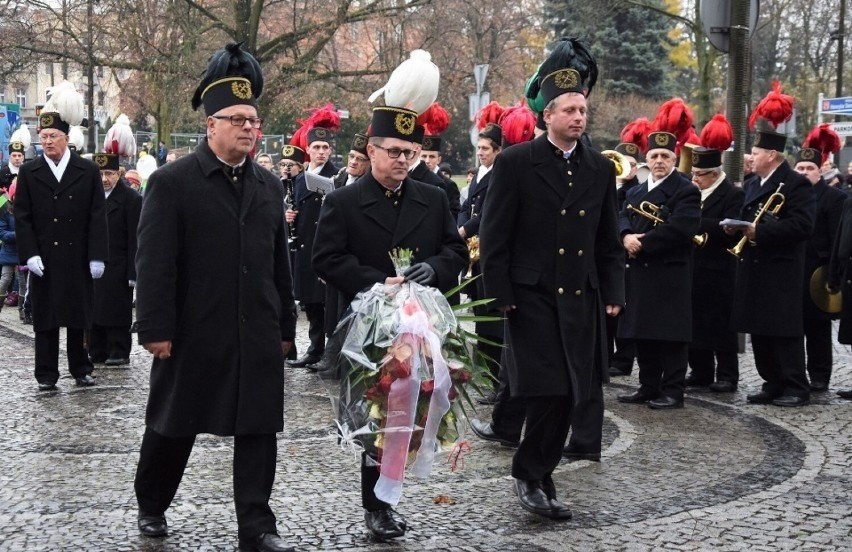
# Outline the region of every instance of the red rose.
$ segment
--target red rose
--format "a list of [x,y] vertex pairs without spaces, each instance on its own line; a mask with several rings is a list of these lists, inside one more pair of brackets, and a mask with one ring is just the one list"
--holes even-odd
[[391,364],[390,373],[397,379],[410,377],[411,373],[411,368],[410,364],[406,361],[403,362],[397,361]]
[[456,399],[458,395],[458,394],[455,389],[455,387],[451,387],[449,390],[448,395],[449,400],[452,401]]
[[376,386],[379,392],[383,395],[388,395],[392,384],[395,379],[390,375],[385,373],[379,380]]
[[427,394],[431,394],[434,389],[434,382],[433,378],[428,380],[423,380],[420,387],[422,393]]

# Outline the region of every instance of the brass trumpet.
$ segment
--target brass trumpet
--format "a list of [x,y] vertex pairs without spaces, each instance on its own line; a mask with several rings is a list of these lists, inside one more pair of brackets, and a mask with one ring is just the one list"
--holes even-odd
[[[631,204],[627,204],[627,209],[653,222],[654,226],[666,222],[661,218],[659,217],[660,207],[647,201],[642,201],[637,209]],[[694,245],[700,248],[706,245],[709,237],[706,232],[692,237],[692,241]]]
[[615,174],[616,178],[623,178],[630,173],[631,168],[629,163],[624,156],[624,155],[614,150],[605,150],[601,152],[601,154],[611,160],[615,167]]
[[[753,224],[757,225],[767,212],[773,215],[777,216],[785,201],[785,196],[777,191],[773,193],[761,207],[753,220]],[[739,259],[749,240],[747,237],[743,236],[739,242],[734,247],[726,250]]]
[[479,262],[480,258],[479,237],[480,236],[476,235],[467,239],[467,243],[469,254],[469,266],[464,278],[468,279],[472,277],[472,271],[475,263]]

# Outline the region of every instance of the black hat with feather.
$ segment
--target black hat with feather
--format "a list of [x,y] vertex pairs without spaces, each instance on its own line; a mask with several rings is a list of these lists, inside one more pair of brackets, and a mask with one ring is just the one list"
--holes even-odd
[[557,43],[548,57],[539,67],[536,74],[528,83],[526,93],[531,108],[537,112],[542,112],[549,102],[560,95],[570,92],[575,92],[588,96],[597,80],[598,70],[595,58],[587,44],[576,38],[562,38]]
[[203,104],[206,116],[212,115],[225,108],[234,105],[246,105],[257,106],[256,100],[261,96],[264,82],[262,70],[258,62],[252,55],[241,48],[242,43],[231,43],[213,54],[210,58],[202,80],[192,97],[192,108],[196,109]]

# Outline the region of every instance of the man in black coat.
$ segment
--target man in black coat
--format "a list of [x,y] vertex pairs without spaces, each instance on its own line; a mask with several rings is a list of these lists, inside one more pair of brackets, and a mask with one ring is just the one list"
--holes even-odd
[[89,340],[89,357],[92,362],[115,366],[128,364],[131,347],[131,334],[133,291],[136,281],[135,261],[137,246],[136,232],[142,205],[142,196],[131,188],[119,174],[119,155],[101,153],[94,156],[95,163],[99,166],[105,195],[109,243],[109,253],[103,277],[94,282],[94,318]]
[[[640,387],[636,392],[617,396],[619,401],[627,403],[647,403],[653,409],[682,408],[688,357],[688,347],[692,337],[692,316],[691,299],[693,239],[699,228],[700,216],[700,195],[696,187],[675,169],[676,136],[666,132],[654,132],[649,135],[649,150],[646,156],[651,173],[646,182],[628,192],[619,219],[619,229],[628,258],[626,274],[626,307],[619,325],[618,336],[636,340]],[[657,223],[640,214],[639,210],[653,214],[662,221]]]
[[359,178],[369,171],[370,167],[370,162],[367,151],[368,137],[364,134],[356,133],[353,139],[353,142],[347,158],[347,165],[335,176],[334,181],[335,189],[354,183]]
[[[832,251],[829,268],[828,287],[832,292],[842,291],[842,306],[840,314],[840,321],[837,338],[839,343],[848,345],[852,344],[852,198],[847,198],[843,203],[841,219]],[[836,392],[840,397],[852,400],[852,388]]]
[[[305,313],[309,323],[309,333],[310,345],[305,354],[296,360],[287,362],[288,366],[299,367],[312,366],[321,360],[325,347],[325,321],[324,317],[326,288],[324,284],[317,276],[311,264],[311,257],[320,210],[323,200],[322,193],[307,190],[305,174],[301,173],[295,180],[295,209],[287,212],[287,221],[295,220],[298,242],[294,266],[294,292],[301,308]],[[335,136],[330,130],[320,127],[314,127],[307,132],[308,154],[310,159],[306,172],[312,172],[331,179],[337,175],[337,169],[329,159],[332,153],[331,144]]]
[[739,376],[737,335],[730,327],[736,265],[735,258],[726,250],[734,245],[735,241],[725,233],[718,223],[727,218],[737,218],[742,207],[744,194],[742,190],[733,186],[722,169],[722,152],[714,149],[696,148],[692,153],[692,181],[699,188],[701,195],[701,219],[699,234],[707,237],[702,246],[695,249],[692,288],[692,310],[693,324],[692,341],[689,347],[689,364],[691,372],[686,381],[687,386],[708,386],[713,392],[731,392],[737,389]]
[[[459,237],[450,214],[446,195],[435,187],[415,181],[408,176],[408,161],[417,154],[411,137],[417,113],[401,108],[381,107],[374,109],[368,150],[372,170],[352,184],[336,190],[325,199],[319,222],[313,255],[314,269],[338,295],[339,315],[343,313],[358,292],[368,289],[377,282],[392,284],[412,281],[447,291],[456,285],[459,273],[467,260],[467,248]],[[382,539],[401,537],[407,528],[406,520],[387,503],[375,496],[374,489],[380,474],[377,458],[364,454],[361,467],[362,499],[367,527],[371,534]],[[413,264],[401,278],[396,275],[389,253],[398,246],[414,252]],[[407,135],[401,131],[411,129]]]
[[32,303],[35,337],[35,376],[41,390],[54,390],[58,377],[59,327],[66,327],[68,367],[78,386],[93,386],[84,334],[92,326],[93,308],[93,280],[101,277],[108,254],[104,196],[98,166],[69,150],[67,134],[71,126],[56,112],[43,112],[40,116],[39,138],[43,149],[43,155],[21,166],[18,176],[15,210],[18,251],[22,263],[26,263],[30,271],[29,297]]
[[806,367],[809,377],[811,391],[822,392],[828,389],[832,371],[833,353],[831,322],[833,315],[817,307],[810,295],[810,282],[812,274],[820,267],[828,265],[839,225],[845,199],[848,195],[838,188],[829,186],[821,175],[819,164],[822,158],[822,152],[812,148],[802,148],[796,155],[795,171],[805,176],[812,185],[816,204],[814,230],[806,245],[805,252],[803,291],[803,325],[806,349]]
[[25,160],[25,148],[23,143],[19,141],[11,141],[8,147],[8,154],[9,161],[0,168],[0,194],[5,193],[18,173]]
[[[611,161],[580,142],[586,123],[586,82],[575,69],[559,69],[544,77],[542,87],[547,135],[505,149],[495,160],[480,229],[481,261],[486,296],[495,298],[495,303],[506,316],[505,341],[508,348],[504,357],[512,396],[524,399],[526,431],[513,458],[512,473],[519,502],[524,509],[549,518],[569,519],[573,513],[557,498],[552,473],[560,461],[575,409],[594,408],[594,401],[602,401],[601,382],[608,380],[604,315],[616,316],[624,303],[624,254],[617,235],[615,171]],[[469,199],[478,195],[472,187]]]
[[[744,227],[724,227],[729,236],[741,233],[745,241],[738,261],[732,318],[732,330],[750,334],[757,371],[765,381],[760,392],[746,396],[749,402],[757,404],[773,404],[779,406],[801,406],[809,403],[809,387],[805,371],[803,332],[802,296],[805,243],[813,231],[815,202],[811,183],[792,169],[783,156],[787,136],[769,131],[757,132],[752,152],[754,176],[744,183],[745,203],[738,219],[750,222]],[[754,221],[762,209],[765,213],[756,225]]]
[[[437,170],[442,158],[440,153],[442,141],[440,136],[424,135],[417,159],[420,163],[412,161],[410,169],[410,175],[413,179],[441,187],[447,195],[450,210],[455,221],[459,213],[461,205],[460,190],[454,181],[444,176]],[[426,172],[431,172],[437,179],[431,177]]]
[[[220,76],[209,68],[198,90],[194,107],[203,104],[206,115],[207,137],[194,152],[156,170],[150,178],[139,223],[137,265],[137,314],[140,343],[153,355],[148,402],[135,486],[139,508],[138,527],[142,536],[159,537],[168,532],[165,514],[177,490],[198,433],[234,436],[233,479],[240,550],[280,551],[291,550],[276,533],[276,519],[269,505],[277,462],[277,433],[283,430],[283,360],[295,337],[295,309],[288,256],[282,182],[248,158],[262,121],[257,115],[255,90],[262,89],[258,65],[251,80],[241,76]],[[243,67],[249,55],[232,46],[213,55],[214,60],[228,54]],[[235,62],[218,65],[233,68]]]

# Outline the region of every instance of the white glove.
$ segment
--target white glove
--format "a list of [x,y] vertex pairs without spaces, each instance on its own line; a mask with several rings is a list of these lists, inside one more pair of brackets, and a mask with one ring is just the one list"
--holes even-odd
[[33,256],[27,260],[27,266],[29,271],[42,278],[45,268],[42,261],[40,256]]
[[98,279],[102,277],[104,272],[105,266],[104,262],[100,261],[90,261],[89,264],[90,272],[93,279]]
[[136,281],[134,280],[128,280],[128,284],[131,288],[135,287],[136,283]]

